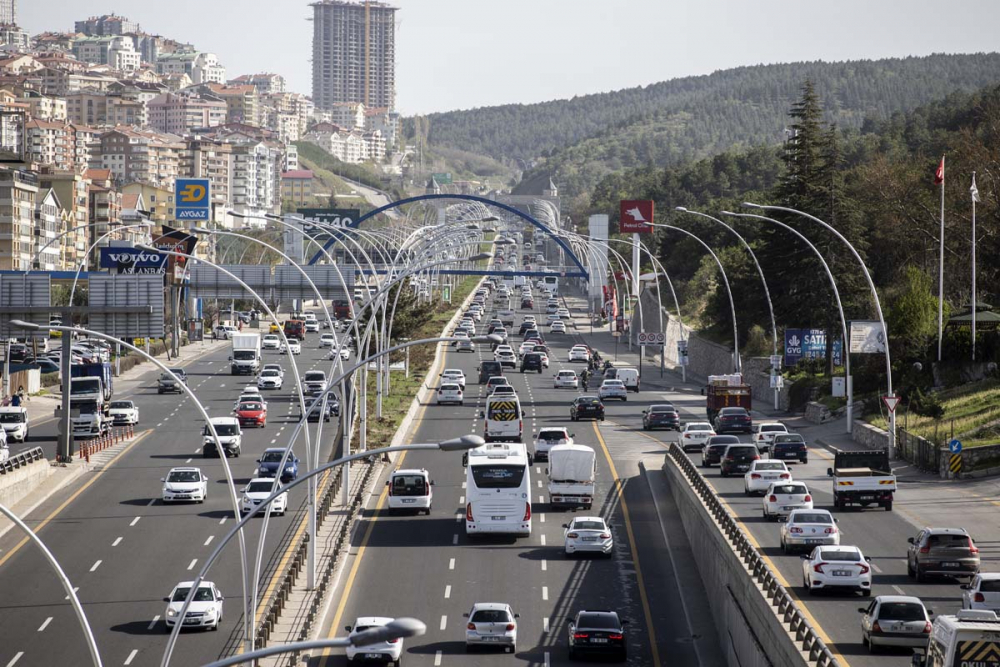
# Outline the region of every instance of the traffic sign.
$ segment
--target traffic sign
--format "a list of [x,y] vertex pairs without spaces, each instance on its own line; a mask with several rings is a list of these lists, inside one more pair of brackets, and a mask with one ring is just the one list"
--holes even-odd
[[665,334],[661,333],[646,333],[642,332],[637,335],[638,344],[641,346],[663,346],[665,343]]
[[949,449],[951,453],[955,454],[959,454],[962,450],[962,443],[957,439],[952,439],[948,444]]
[[209,179],[199,178],[192,178],[186,179],[178,178],[175,182],[175,216],[177,220],[185,220],[208,221],[210,217],[210,184]]
[[897,406],[901,400],[901,398],[897,396],[883,396],[882,399],[887,408],[890,413],[894,412]]

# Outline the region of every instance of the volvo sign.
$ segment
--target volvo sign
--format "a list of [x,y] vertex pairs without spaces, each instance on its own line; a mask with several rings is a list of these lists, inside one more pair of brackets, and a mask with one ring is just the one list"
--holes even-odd
[[167,255],[128,247],[105,247],[100,249],[100,267],[113,270],[120,274],[165,274]]

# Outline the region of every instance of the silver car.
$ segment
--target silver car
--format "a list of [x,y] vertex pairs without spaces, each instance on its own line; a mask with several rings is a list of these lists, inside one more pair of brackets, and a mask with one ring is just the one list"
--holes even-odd
[[569,370],[561,370],[554,377],[554,388],[566,388],[577,389],[579,386],[579,379],[575,371]]
[[577,553],[597,553],[609,557],[613,555],[614,543],[612,533],[602,517],[576,517],[568,524],[563,524],[564,530],[564,550],[567,557]]
[[475,646],[496,646],[509,647],[512,652],[516,652],[517,630],[517,620],[520,616],[514,613],[509,605],[504,603],[475,603],[470,612],[463,616],[468,619],[466,633],[466,646],[468,650]]
[[780,539],[782,551],[787,554],[794,550],[807,549],[821,545],[840,545],[840,539],[839,530],[836,525],[837,521],[828,510],[791,510],[786,521],[781,526]]
[[598,397],[603,401],[609,399],[619,399],[623,401],[627,401],[627,390],[624,384],[621,380],[613,379],[603,381],[598,393]]
[[926,610],[920,598],[909,596],[885,595],[876,597],[867,607],[860,607],[863,645],[867,645],[873,654],[879,646],[904,647],[927,647],[932,627],[930,616],[933,612]]

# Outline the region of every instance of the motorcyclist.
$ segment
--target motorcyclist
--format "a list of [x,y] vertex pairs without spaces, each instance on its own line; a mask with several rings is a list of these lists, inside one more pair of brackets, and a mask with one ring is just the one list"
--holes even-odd
[[587,391],[589,387],[590,371],[588,370],[584,370],[581,375],[583,386],[584,391]]

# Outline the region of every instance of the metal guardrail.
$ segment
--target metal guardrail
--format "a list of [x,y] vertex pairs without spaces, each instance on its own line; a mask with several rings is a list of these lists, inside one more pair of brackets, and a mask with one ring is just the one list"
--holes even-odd
[[41,447],[33,447],[10,457],[3,461],[0,461],[0,475],[6,474],[34,462],[44,459],[44,454]]
[[720,500],[715,491],[700,473],[692,462],[676,443],[671,443],[668,454],[682,472],[715,519],[756,582],[761,586],[770,603],[793,634],[800,649],[808,655],[811,662],[819,667],[840,667],[840,664],[804,616],[794,600],[780,583],[774,573]]

